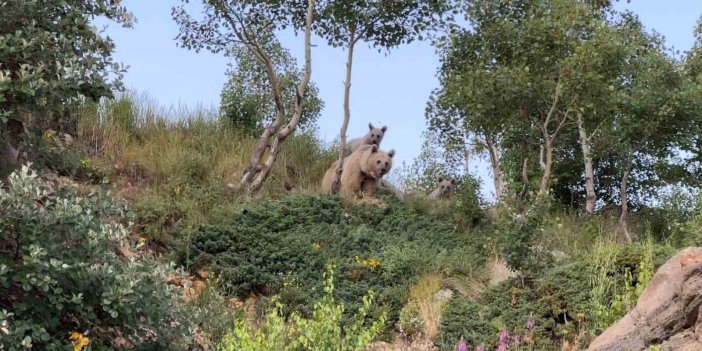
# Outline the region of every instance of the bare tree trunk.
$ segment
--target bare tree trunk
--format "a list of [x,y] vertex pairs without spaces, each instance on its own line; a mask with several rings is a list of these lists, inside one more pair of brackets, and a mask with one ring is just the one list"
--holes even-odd
[[546,137],[547,138],[544,144],[541,149],[541,160],[540,162],[542,167],[543,173],[538,194],[539,199],[544,199],[548,193],[550,189],[550,180],[552,164],[553,150],[552,142],[550,138]]
[[528,168],[528,157],[525,157],[523,161],[522,174],[522,180],[523,184],[522,189],[518,196],[519,200],[523,200],[525,199],[528,192],[529,185]]
[[502,172],[501,165],[501,161],[494,137],[486,133],[485,140],[487,146],[493,174],[493,178],[495,189],[496,197],[498,204],[504,197],[505,191],[504,176]]
[[586,192],[585,215],[586,218],[590,218],[594,213],[594,208],[596,200],[597,200],[594,187],[594,176],[592,155],[590,142],[592,140],[587,136],[587,132],[584,126],[583,120],[581,116],[578,116],[577,123],[583,156],[585,173],[585,188]]
[[338,161],[334,176],[334,179],[332,183],[332,193],[337,194],[340,188],[340,182],[343,164],[345,158],[344,154],[347,137],[347,130],[350,119],[350,100],[351,78],[354,48],[357,41],[354,28],[350,32],[350,36],[348,48],[348,53],[346,67],[346,76],[344,90],[344,116],[342,126],[340,130],[340,142],[338,154]]
[[627,165],[623,172],[620,187],[621,211],[618,223],[619,225],[619,230],[630,244],[632,242],[632,238],[629,231],[628,226],[628,195],[627,186],[628,178],[630,174],[632,163],[630,159]]
[[[307,14],[305,28],[305,70],[304,75],[297,88],[293,115],[287,125],[281,130],[286,115],[278,77],[269,58],[257,44],[245,27],[238,28],[237,22],[232,16],[237,17],[236,13],[223,12],[225,16],[230,23],[236,35],[259,60],[263,65],[271,85],[271,90],[276,108],[276,118],[273,123],[265,128],[254,151],[249,165],[245,170],[240,183],[240,188],[247,187],[251,191],[258,191],[267,179],[280,151],[280,146],[287,137],[294,132],[300,120],[302,112],[305,92],[311,76],[311,27],[313,16],[315,0],[308,0]],[[270,149],[265,162],[260,163],[267,149]],[[272,137],[274,141],[269,145]]]
[[562,116],[554,132],[552,133],[548,130],[551,123],[558,114],[558,106],[561,96],[562,85],[561,85],[559,76],[559,81],[556,86],[554,94],[554,98],[551,106],[541,127],[543,138],[543,143],[540,150],[540,162],[543,172],[543,173],[537,197],[540,200],[544,200],[550,191],[550,181],[553,158],[553,143],[561,129],[565,126],[568,116],[567,112]]
[[400,189],[396,188],[393,184],[388,181],[384,179],[380,179],[379,184],[380,187],[385,189],[393,193],[399,200],[404,201],[404,194]]
[[[292,134],[295,130],[300,121],[303,110],[304,102],[304,95],[311,78],[311,28],[313,17],[315,0],[308,0],[308,4],[305,31],[305,67],[303,77],[297,88],[293,116],[283,130],[277,131],[266,160],[257,176],[253,181],[250,186],[251,191],[258,191],[266,180],[270,173],[280,151],[280,146],[288,136]],[[276,85],[280,83],[276,81]]]

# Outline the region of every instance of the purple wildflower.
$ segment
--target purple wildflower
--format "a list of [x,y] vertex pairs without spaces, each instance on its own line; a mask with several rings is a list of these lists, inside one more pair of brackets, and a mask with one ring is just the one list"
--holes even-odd
[[496,351],[507,351],[507,345],[502,343],[501,343],[497,346]]
[[526,323],[526,329],[528,330],[532,330],[534,328],[535,324],[534,320],[530,318],[529,318]]
[[509,333],[505,330],[499,334],[499,343],[502,344],[508,343],[510,337]]
[[512,338],[512,344],[516,346],[518,346],[520,343],[521,339],[519,334],[514,334]]
[[463,340],[462,339],[456,347],[455,350],[458,351],[468,351],[467,345],[465,341]]

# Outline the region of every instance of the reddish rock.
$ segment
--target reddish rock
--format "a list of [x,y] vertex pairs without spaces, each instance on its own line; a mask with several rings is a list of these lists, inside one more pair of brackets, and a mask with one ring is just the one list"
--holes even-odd
[[702,247],[685,249],[667,261],[656,273],[640,297],[635,308],[593,341],[587,350],[595,351],[644,351],[651,345],[661,345],[662,350],[702,350]]

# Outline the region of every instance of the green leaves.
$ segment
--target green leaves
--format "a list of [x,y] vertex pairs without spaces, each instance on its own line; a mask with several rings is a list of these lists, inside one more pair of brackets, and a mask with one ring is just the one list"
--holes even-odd
[[218,349],[223,351],[294,350],[311,350],[363,351],[370,342],[384,330],[386,317],[385,313],[368,321],[368,313],[372,308],[375,301],[375,294],[370,290],[362,299],[362,304],[350,325],[345,327],[341,323],[344,305],[337,303],[334,297],[333,271],[334,267],[330,264],[324,276],[324,295],[314,303],[314,307],[311,318],[305,318],[294,311],[288,319],[282,314],[285,307],[277,298],[273,298],[273,306],[266,315],[262,324],[262,328],[255,330],[243,319],[237,320],[233,330],[227,334]]
[[[12,176],[9,189],[0,189],[0,241],[11,254],[0,255],[0,293],[3,307],[11,312],[0,310],[0,348],[9,349],[31,341],[33,347],[45,350],[65,350],[69,343],[67,335],[76,330],[93,326],[111,328],[128,337],[131,342],[147,348],[158,345],[175,350],[183,349],[192,341],[188,331],[190,320],[177,305],[177,292],[168,287],[164,281],[166,274],[175,274],[173,266],[166,266],[143,256],[124,261],[108,249],[116,245],[127,245],[127,230],[120,222],[123,209],[113,204],[104,191],[97,191],[84,198],[77,197],[71,192],[45,188],[36,175],[26,166]],[[112,344],[109,333],[96,333],[89,336],[95,348]],[[111,222],[106,222],[101,216],[109,217]]]
[[[65,1],[53,0],[45,1],[29,0],[5,2],[0,13],[0,59],[0,97],[0,115],[3,119],[18,118],[18,109],[39,110],[60,114],[64,113],[65,105],[75,102],[81,97],[96,99],[105,96],[111,96],[112,90],[121,88],[120,80],[125,69],[111,58],[114,45],[111,39],[102,36],[90,26],[90,20],[97,16],[104,16],[126,27],[132,26],[133,16],[117,2],[100,0],[82,1]],[[43,112],[40,116],[49,115]]]
[[455,5],[453,1],[447,0],[434,0],[428,1],[406,0],[376,1],[328,0],[319,2],[319,13],[314,30],[318,35],[327,40],[329,45],[337,47],[348,45],[352,33],[355,38],[381,50],[388,49],[417,40],[423,40],[430,30],[434,30],[452,20],[451,10]]
[[[230,48],[229,55],[233,61],[228,72],[229,79],[222,90],[220,110],[223,121],[253,136],[259,136],[264,126],[268,125],[276,118],[276,111],[270,88],[270,83],[264,67],[258,59],[246,48]],[[294,58],[287,49],[283,48],[275,38],[270,38],[266,46],[274,68],[277,72],[281,86],[286,111],[293,111],[297,86],[304,73],[298,68]],[[303,131],[314,127],[324,105],[319,97],[318,88],[311,82],[305,92],[305,102],[299,126]]]

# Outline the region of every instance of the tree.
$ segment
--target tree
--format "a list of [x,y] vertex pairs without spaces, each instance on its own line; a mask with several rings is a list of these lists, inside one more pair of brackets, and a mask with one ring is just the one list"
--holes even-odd
[[[265,72],[270,85],[271,96],[275,106],[275,118],[263,130],[258,144],[252,153],[251,160],[242,177],[239,188],[244,187],[251,191],[258,191],[267,179],[280,151],[280,147],[287,137],[295,131],[302,117],[307,87],[311,77],[311,34],[315,9],[315,0],[309,0],[304,4],[298,1],[274,0],[261,1],[241,0],[234,1],[216,0],[203,0],[202,18],[198,20],[189,14],[187,7],[189,0],[181,0],[181,4],[172,10],[172,16],[181,28],[177,38],[184,47],[197,51],[205,49],[215,53],[224,52],[230,56],[238,50],[247,50],[259,61]],[[272,54],[276,48],[275,31],[288,28],[304,29],[304,43],[305,59],[304,70],[296,89],[292,114],[286,110],[280,72],[276,70],[276,59]],[[268,149],[268,155],[263,163],[262,159]]]
[[[276,114],[276,109],[271,95],[270,84],[265,68],[257,58],[247,48],[233,48],[230,55],[234,61],[227,72],[229,78],[221,93],[221,117],[223,121],[239,129],[249,136],[260,136],[265,126],[270,124],[274,121]],[[270,54],[276,70],[279,74],[280,84],[286,112],[293,110],[296,90],[300,77],[304,76],[297,66],[296,61],[288,51],[277,42],[272,45]],[[317,87],[311,82],[305,92],[303,109],[298,129],[305,130],[314,128],[317,120],[324,105],[319,96]]]
[[40,125],[52,119],[65,116],[73,105],[83,98],[97,100],[102,97],[111,97],[113,90],[122,88],[120,80],[125,68],[113,60],[114,43],[108,37],[104,37],[90,25],[90,20],[100,15],[126,27],[133,25],[132,15],[118,1],[96,0],[45,0],[3,1],[0,13],[0,157],[0,178],[5,176],[13,169],[17,154],[17,140],[24,132],[23,125],[31,122]]
[[327,40],[329,45],[335,47],[345,47],[347,51],[346,73],[344,88],[344,115],[340,133],[341,140],[338,153],[338,163],[332,188],[332,192],[337,192],[340,184],[340,179],[344,157],[344,146],[346,142],[346,134],[350,118],[350,94],[354,47],[360,42],[365,42],[374,47],[387,50],[418,39],[423,39],[423,34],[447,19],[443,17],[450,8],[450,2],[445,0],[432,0],[428,1],[406,0],[379,1],[374,0],[332,0],[325,2],[315,29],[316,33]]
[[619,161],[617,167],[619,172],[621,212],[619,223],[620,232],[631,242],[631,236],[628,230],[628,195],[629,179],[632,175],[647,174],[646,178],[650,181],[656,181],[655,165],[660,162],[664,162],[673,155],[681,139],[680,131],[688,127],[689,116],[680,108],[683,104],[680,99],[684,81],[677,63],[666,54],[663,39],[658,36],[645,33],[642,25],[635,16],[628,14],[623,18],[625,27],[631,32],[630,39],[633,53],[626,62],[619,78],[620,84],[615,90],[616,109],[612,130],[613,139],[618,141],[618,145],[615,151]]
[[[466,13],[472,28],[457,31],[445,42],[438,43],[443,55],[440,73],[442,86],[437,92],[440,108],[450,112],[449,123],[430,117],[430,123],[435,127],[457,126],[463,135],[472,134],[487,153],[491,162],[497,197],[505,197],[501,150],[512,149],[523,155],[518,162],[520,175],[528,174],[529,164],[538,160],[542,170],[538,193],[542,200],[549,192],[553,166],[553,150],[565,127],[571,123],[569,118],[578,96],[564,89],[573,74],[564,62],[582,42],[594,23],[601,19],[606,5],[574,0],[536,0],[504,3],[484,0],[466,4]],[[538,156],[523,154],[524,150],[532,151],[537,144]],[[518,142],[522,148],[511,147],[504,142]],[[527,134],[530,141],[518,136]]]

